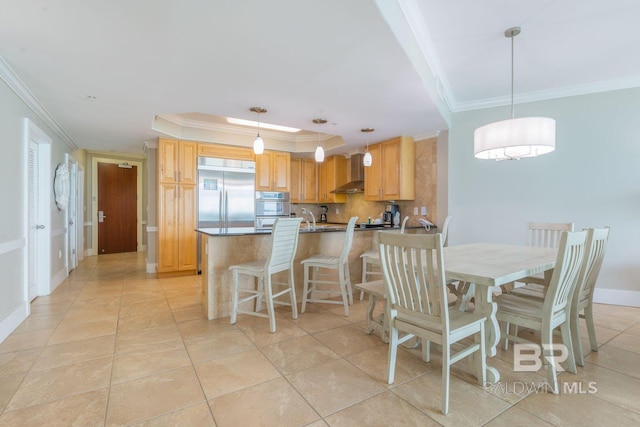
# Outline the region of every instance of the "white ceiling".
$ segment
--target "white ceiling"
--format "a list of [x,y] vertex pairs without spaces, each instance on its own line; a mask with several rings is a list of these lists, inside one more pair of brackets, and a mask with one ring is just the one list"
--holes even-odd
[[515,40],[515,80],[516,102],[640,86],[640,32],[636,31],[640,16],[639,0],[347,0],[137,0],[133,1],[73,0],[0,0],[0,55],[79,148],[140,154],[144,141],[151,141],[161,134],[151,128],[154,116],[196,113],[256,120],[250,106],[264,106],[269,112],[259,117],[261,121],[315,131],[314,118],[323,117],[329,121],[320,131],[341,136],[347,144],[328,153],[349,152],[367,142],[360,128],[375,127],[370,143],[400,135],[427,136],[449,127],[450,112],[508,103],[510,90],[510,42],[503,34],[506,28],[519,25],[523,31]]

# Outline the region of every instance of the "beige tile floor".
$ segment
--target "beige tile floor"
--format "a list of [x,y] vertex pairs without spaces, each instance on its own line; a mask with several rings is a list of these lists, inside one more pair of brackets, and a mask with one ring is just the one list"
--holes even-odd
[[562,373],[561,382],[578,382],[586,392],[592,382],[598,392],[555,395],[523,391],[524,384],[539,384],[544,378],[537,373],[513,372],[513,352],[500,350],[489,362],[502,373],[503,391],[488,390],[476,384],[465,362],[456,363],[452,372],[449,416],[440,415],[440,358],[435,350],[428,365],[419,359],[419,349],[400,349],[395,385],[386,384],[387,347],[377,336],[364,334],[365,302],[356,302],[349,318],[343,316],[341,307],[314,304],[296,321],[285,308],[278,312],[277,333],[269,333],[266,319],[244,316],[233,326],[225,319],[206,321],[200,303],[200,277],[157,279],[145,273],[144,254],[133,253],[87,258],[51,296],[37,298],[32,304],[32,315],[0,345],[0,426],[76,426],[131,425],[166,426],[307,426],[557,425],[640,425],[640,309],[601,305],[595,307],[599,352],[590,354],[588,343],[583,340],[587,363],[576,375]]

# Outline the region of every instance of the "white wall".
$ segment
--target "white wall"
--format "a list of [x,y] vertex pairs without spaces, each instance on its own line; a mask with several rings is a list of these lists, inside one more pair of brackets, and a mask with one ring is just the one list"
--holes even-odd
[[[27,216],[24,208],[25,190],[26,186],[24,181],[26,161],[24,143],[24,117],[29,118],[33,122],[52,139],[51,154],[51,173],[54,173],[56,165],[64,161],[64,153],[72,150],[56,133],[49,124],[40,114],[44,111],[0,57],[0,147],[2,151],[0,158],[0,178],[4,184],[0,186],[0,262],[0,343],[14,330],[25,317],[28,312],[28,304],[24,293],[25,279],[25,267],[24,256],[26,249],[25,223]],[[58,211],[53,202],[50,208],[51,216],[51,279],[50,286],[52,290],[66,277],[65,250],[66,227],[64,213]],[[53,201],[53,186],[44,190],[50,192]],[[31,107],[35,106],[40,107],[38,113]],[[58,257],[58,252],[62,250],[62,257]]]
[[509,108],[505,107],[455,113],[449,137],[449,214],[454,217],[449,233],[450,245],[481,241],[524,244],[526,224],[530,221],[551,222],[575,222],[577,228],[611,226],[610,238],[595,297],[597,301],[616,304],[640,306],[640,88],[516,105],[516,117],[540,115],[555,118],[557,122],[557,147],[554,152],[537,158],[499,162],[474,159],[473,154],[473,130],[481,125],[508,118]]

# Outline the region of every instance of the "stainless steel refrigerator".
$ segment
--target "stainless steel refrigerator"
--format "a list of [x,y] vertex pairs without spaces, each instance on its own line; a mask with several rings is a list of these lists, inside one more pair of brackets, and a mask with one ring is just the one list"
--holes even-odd
[[[221,232],[234,228],[243,227],[255,227],[255,162],[204,157],[198,157],[198,228],[219,228]],[[201,247],[199,233],[198,250],[198,271],[201,271],[200,264],[201,257],[199,252]]]

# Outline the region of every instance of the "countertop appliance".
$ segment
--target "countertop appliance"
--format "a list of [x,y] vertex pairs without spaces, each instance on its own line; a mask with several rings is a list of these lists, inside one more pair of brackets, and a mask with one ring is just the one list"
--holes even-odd
[[[255,162],[238,160],[222,159],[207,157],[198,157],[198,189],[197,210],[198,214],[197,223],[199,228],[218,228],[222,230],[227,230],[231,228],[248,227],[255,227]],[[198,271],[201,271],[200,260],[200,233],[198,233]]]
[[327,216],[328,208],[326,205],[322,205],[320,206],[321,212],[319,222],[322,223],[327,223]]
[[383,222],[385,227],[394,227],[394,219],[399,216],[399,207],[397,204],[387,203],[383,215]]
[[288,192],[272,192],[256,191],[255,196],[256,222],[256,230],[260,230],[271,229],[276,219],[280,217],[290,217],[291,210],[290,195]]

